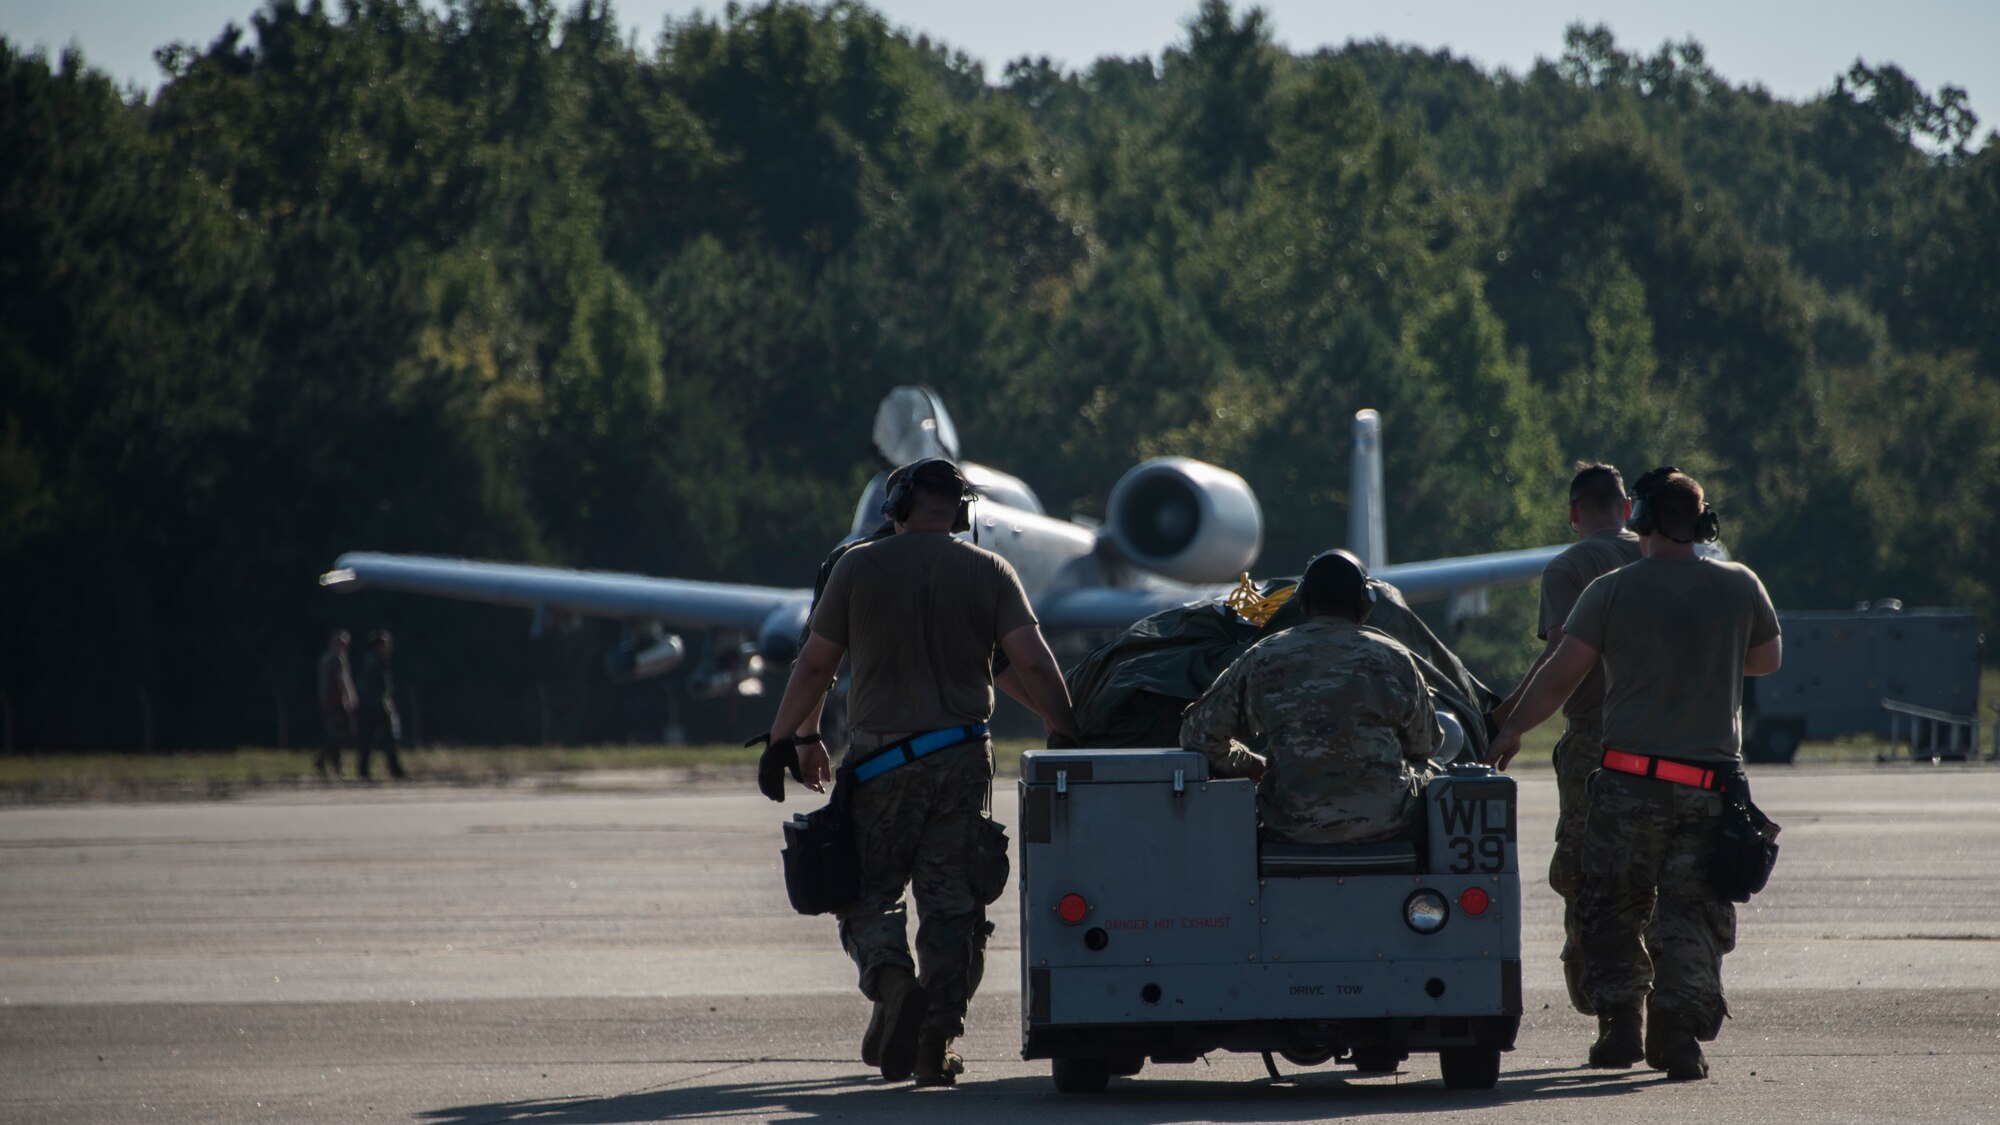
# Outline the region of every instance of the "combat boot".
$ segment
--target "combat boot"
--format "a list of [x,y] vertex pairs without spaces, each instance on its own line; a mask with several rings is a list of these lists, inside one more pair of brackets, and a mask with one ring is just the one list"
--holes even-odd
[[880,1065],[883,1028],[885,1021],[885,1009],[883,1004],[877,1002],[872,1005],[871,1017],[861,1042],[861,1058],[865,1065],[871,1068],[876,1068]]
[[1652,1069],[1664,1071],[1671,1080],[1681,1081],[1706,1079],[1708,1068],[1696,1034],[1695,1023],[1683,1014],[1654,1010],[1649,1012],[1645,1034],[1645,1061]]
[[1611,1069],[1626,1068],[1642,1060],[1647,1055],[1642,1036],[1642,1019],[1639,1005],[1634,1002],[1598,1013],[1599,1035],[1589,1052],[1588,1062],[1591,1067]]
[[882,1077],[889,1081],[901,1081],[910,1077],[915,1066],[921,1026],[928,1009],[928,996],[909,968],[898,965],[883,968],[878,975],[877,989],[883,1014],[878,1065]]
[[919,1036],[914,1076],[917,1087],[955,1086],[956,1076],[965,1070],[962,1057],[950,1049],[950,1039],[941,1032],[927,1028]]

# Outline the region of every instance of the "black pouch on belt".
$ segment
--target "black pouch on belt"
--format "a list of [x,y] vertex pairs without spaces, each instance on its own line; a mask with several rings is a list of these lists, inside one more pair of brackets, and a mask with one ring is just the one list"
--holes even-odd
[[996,901],[1004,891],[1010,872],[1010,840],[1004,827],[989,815],[982,815],[976,834],[970,887],[983,905],[989,905]]
[[1708,874],[1713,889],[1724,898],[1745,904],[1765,887],[1776,862],[1779,848],[1775,841],[1781,828],[1752,803],[1746,778],[1739,773],[1726,776],[1720,790],[1723,806],[1716,844]]
[[806,916],[838,912],[859,900],[861,873],[858,839],[852,814],[852,793],[855,783],[844,769],[838,774],[828,805],[811,813],[795,815],[784,824],[783,872],[789,899],[795,911]]

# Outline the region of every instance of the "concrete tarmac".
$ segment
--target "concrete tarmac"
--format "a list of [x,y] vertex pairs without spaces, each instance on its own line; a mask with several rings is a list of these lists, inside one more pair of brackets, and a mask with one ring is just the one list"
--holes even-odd
[[[1765,768],[1752,776],[1758,803],[1785,827],[1775,884],[1740,913],[1740,946],[1725,964],[1733,1017],[1710,1050],[1711,1080],[1677,1085],[1646,1069],[1608,1073],[1580,1067],[1595,1024],[1569,1011],[1559,982],[1559,904],[1543,883],[1555,795],[1546,769],[1522,773],[1527,1019],[1495,1091],[1445,1091],[1428,1055],[1379,1078],[1329,1066],[1269,1081],[1256,1057],[1219,1054],[1197,1065],[1153,1066],[1094,1099],[1056,1095],[1044,1064],[1019,1060],[1018,929],[1007,897],[963,1049],[972,1070],[955,1090],[886,1087],[856,1060],[865,1011],[829,921],[790,913],[777,875],[778,821],[808,804],[768,805],[744,778],[729,785],[665,775],[620,778],[612,789],[550,792],[349,786],[209,803],[21,808],[0,815],[0,1122],[397,1121],[442,1123],[841,1120],[976,1123],[1044,1114],[1111,1123],[1429,1119],[1555,1123],[1685,1119],[1709,1122],[2000,1122],[2000,769],[1901,766]],[[1012,823],[1012,796],[1002,788],[999,815]]]

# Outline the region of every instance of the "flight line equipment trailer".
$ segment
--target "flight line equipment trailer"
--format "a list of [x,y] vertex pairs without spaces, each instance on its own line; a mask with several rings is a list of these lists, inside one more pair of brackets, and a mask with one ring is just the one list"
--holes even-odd
[[[1791,762],[1801,742],[1869,732],[1891,739],[1896,713],[1883,705],[1890,702],[1974,719],[1977,713],[1982,638],[1976,616],[1967,609],[1903,608],[1891,598],[1872,607],[1846,611],[1780,611],[1784,664],[1772,675],[1746,680],[1743,702],[1744,757],[1751,762]],[[1957,743],[1944,755],[1964,758],[1970,749]]]
[[1480,764],[1454,765],[1430,782],[1424,794],[1427,824],[1419,839],[1376,844],[1312,846],[1259,842],[1253,782],[1211,778],[1203,755],[1177,750],[1030,751],[1023,756],[1020,795],[1023,1058],[1051,1060],[1055,1086],[1065,1093],[1102,1092],[1111,1077],[1136,1075],[1146,1063],[1191,1062],[1214,1050],[1259,1052],[1275,1078],[1274,1053],[1301,1067],[1346,1060],[1365,1073],[1392,1072],[1411,1051],[1439,1053],[1445,1084],[1453,1088],[1492,1088],[1503,1051],[1513,1048],[1521,1017],[1521,924],[1514,781]]

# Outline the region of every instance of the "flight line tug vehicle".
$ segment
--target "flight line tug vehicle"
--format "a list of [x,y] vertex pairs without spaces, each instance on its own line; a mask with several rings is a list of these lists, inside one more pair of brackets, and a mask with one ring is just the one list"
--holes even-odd
[[1522,1012],[1515,782],[1481,764],[1451,764],[1425,787],[1425,826],[1416,839],[1353,845],[1296,845],[1259,840],[1252,781],[1211,778],[1203,755],[1179,750],[1031,751],[1023,756],[1020,794],[1023,1058],[1051,1060],[1054,1083],[1064,1093],[1094,1093],[1152,1063],[1191,1062],[1214,1050],[1258,1052],[1275,1079],[1274,1054],[1304,1068],[1342,1060],[1364,1073],[1391,1073],[1412,1052],[1437,1052],[1446,1087],[1482,1090],[1496,1085],[1502,1052],[1513,1048]]

